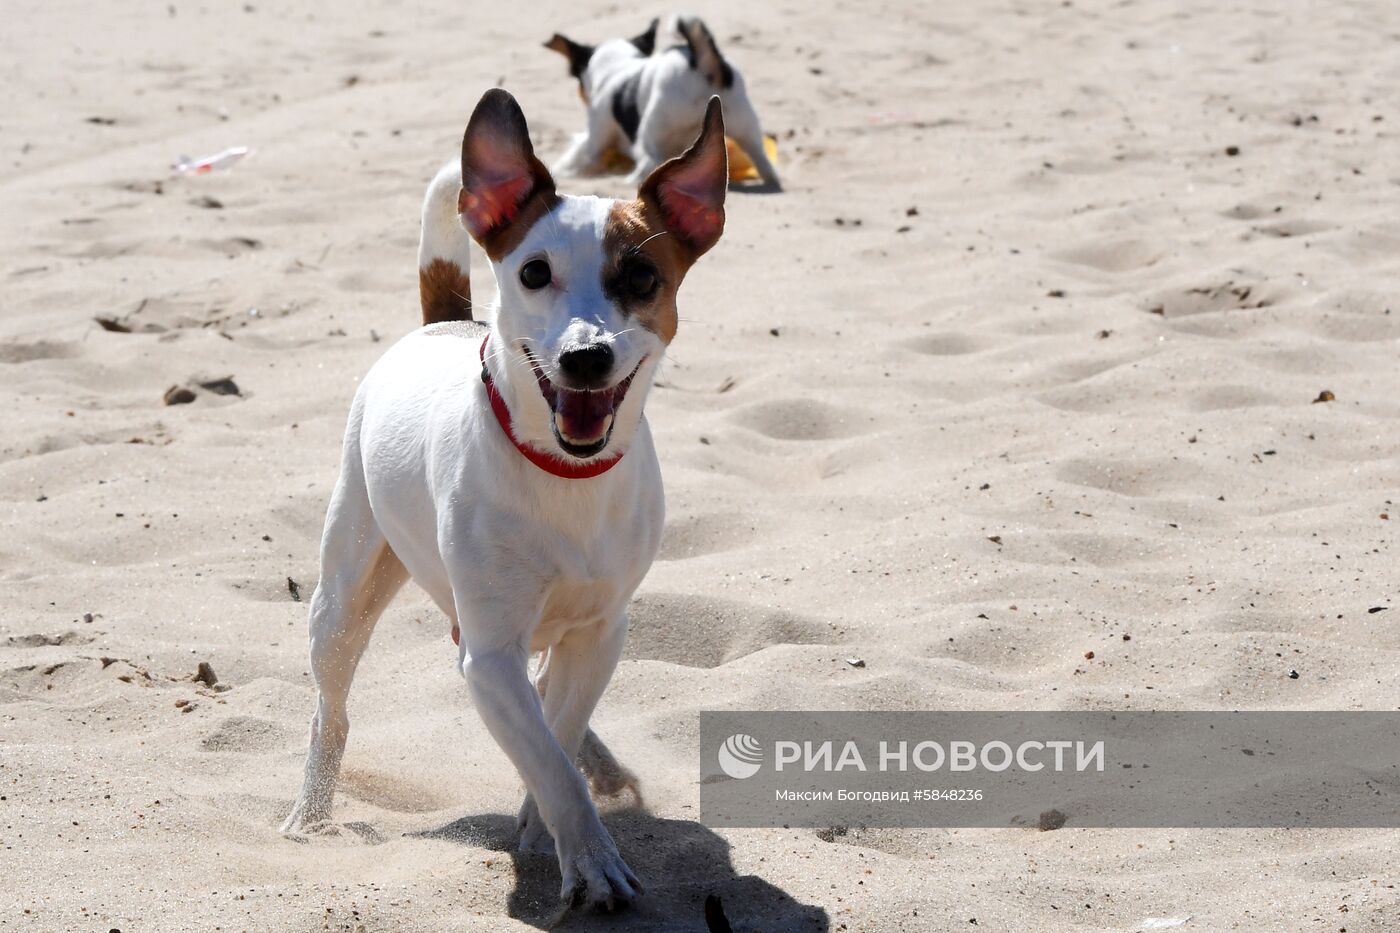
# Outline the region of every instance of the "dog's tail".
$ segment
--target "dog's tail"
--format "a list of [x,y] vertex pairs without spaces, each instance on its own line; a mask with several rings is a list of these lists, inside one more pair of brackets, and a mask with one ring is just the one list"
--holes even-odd
[[458,216],[458,198],[461,187],[461,166],[454,162],[444,166],[429,184],[422,208],[422,227],[419,254],[420,297],[424,324],[473,319],[470,286],[470,240]]
[[712,34],[704,22],[697,17],[681,15],[676,19],[676,30],[685,42],[691,68],[703,75],[710,85],[717,90],[728,88],[733,84],[733,70],[721,54]]

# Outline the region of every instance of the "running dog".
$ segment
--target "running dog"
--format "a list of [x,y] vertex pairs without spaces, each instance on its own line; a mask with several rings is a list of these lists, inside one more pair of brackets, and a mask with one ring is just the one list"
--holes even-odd
[[675,24],[683,43],[658,51],[654,50],[658,21],[653,20],[647,31],[632,39],[611,39],[593,48],[556,33],[544,46],[568,58],[571,76],[577,79],[587,112],[587,130],[579,135],[553,168],[560,175],[585,175],[601,171],[605,154],[613,148],[631,156],[636,167],[629,181],[638,185],[661,163],[684,150],[697,134],[709,99],[716,94],[722,102],[727,131],[756,167],[764,184],[773,191],[780,188],[779,176],[764,150],[762,128],[741,74],[720,52],[710,31],[700,19],[681,17]]
[[[309,611],[311,669],[319,692],[302,788],[283,830],[296,833],[328,820],[348,729],[346,702],[354,672],[381,611],[411,576],[447,615],[471,698],[487,729],[525,781],[526,797],[520,812],[520,849],[553,851],[560,864],[564,903],[614,908],[630,902],[642,889],[599,817],[589,793],[613,794],[637,784],[589,728],[589,719],[619,660],[627,629],[626,606],[655,557],[665,509],[659,467],[643,408],[652,379],[677,328],[677,291],[691,265],[717,242],[723,230],[727,161],[720,101],[710,100],[694,145],[650,172],[632,201],[558,195],[550,173],[534,154],[524,115],[512,95],[498,88],[483,95],[465,130],[460,161],[439,171],[425,197],[420,272],[424,326],[395,345],[371,369],[354,397],[321,545],[321,575]],[[467,232],[484,249],[500,289],[491,328],[471,321]],[[532,684],[528,664],[534,653],[543,655]]]

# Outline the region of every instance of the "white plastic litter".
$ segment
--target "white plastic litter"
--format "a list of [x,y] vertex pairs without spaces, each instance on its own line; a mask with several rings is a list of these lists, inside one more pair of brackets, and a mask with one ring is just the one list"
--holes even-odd
[[205,174],[230,168],[239,161],[252,153],[252,148],[244,146],[234,146],[202,159],[194,159],[185,155],[179,156],[172,167],[181,174]]
[[1145,918],[1140,924],[1139,929],[1143,931],[1150,931],[1171,929],[1183,926],[1188,923],[1191,918],[1190,916],[1178,918]]

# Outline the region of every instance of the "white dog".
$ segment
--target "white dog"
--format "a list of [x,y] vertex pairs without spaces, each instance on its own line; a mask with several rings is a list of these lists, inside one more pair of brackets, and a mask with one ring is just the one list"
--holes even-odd
[[762,129],[740,73],[721,54],[710,31],[700,19],[681,17],[675,23],[683,43],[655,52],[656,19],[646,32],[632,39],[611,39],[595,47],[583,45],[556,33],[544,46],[568,58],[571,75],[577,79],[587,112],[587,131],[578,135],[553,169],[560,174],[583,175],[599,172],[605,154],[613,148],[631,156],[636,166],[630,181],[640,183],[662,162],[684,150],[697,135],[709,98],[716,95],[722,100],[727,131],[753,163],[765,185],[774,190],[780,188],[779,176],[764,150]]
[[[534,155],[523,113],[512,96],[498,88],[482,97],[464,133],[461,161],[437,174],[425,199],[421,277],[426,326],[400,341],[371,369],[355,396],[348,420],[340,477],[331,500],[321,547],[321,578],[310,606],[310,663],[319,690],[303,787],[283,831],[298,831],[327,820],[348,729],[346,702],[354,672],[380,613],[409,576],[416,580],[451,619],[462,672],[484,724],[522,776],[528,792],[520,814],[521,849],[548,848],[558,856],[564,899],[609,908],[630,902],[640,888],[596,812],[577,760],[601,794],[636,784],[587,727],[620,656],[627,628],[626,606],[653,560],[662,530],[664,504],[659,466],[642,409],[655,372],[677,328],[677,290],[691,264],[717,241],[723,229],[727,166],[720,101],[710,102],[695,145],[651,173],[632,202],[558,195],[549,172]],[[470,322],[465,228],[485,248],[501,293],[492,329]],[[544,654],[533,686],[527,662],[535,651]]]

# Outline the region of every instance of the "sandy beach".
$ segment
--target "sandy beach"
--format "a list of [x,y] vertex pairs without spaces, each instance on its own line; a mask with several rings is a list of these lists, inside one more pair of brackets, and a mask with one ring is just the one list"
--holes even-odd
[[[632,605],[628,649],[593,723],[645,787],[647,810],[612,806],[603,817],[649,894],[617,918],[567,917],[556,929],[704,931],[703,899],[720,894],[736,931],[1137,931],[1174,919],[1182,931],[1375,931],[1400,928],[1400,831],[1372,830],[956,830],[711,830],[698,823],[698,711],[710,709],[1041,710],[1395,709],[1400,688],[1395,532],[1400,525],[1400,346],[1396,8],[1382,3],[1203,3],[745,4],[725,0],[697,9],[739,68],[778,148],[783,194],[731,193],[725,237],[685,280],[679,332],[647,407],[669,496],[663,551]],[[531,930],[553,921],[558,868],[512,852],[522,783],[472,710],[443,615],[411,585],[384,615],[355,682],[336,833],[293,840],[278,833],[299,784],[314,693],[307,662],[306,603],[318,577],[317,547],[351,395],[373,360],[419,323],[416,255],[420,198],[485,88],[501,84],[520,99],[543,157],[558,155],[584,116],[562,59],[539,46],[555,30],[584,42],[634,34],[665,10],[596,3],[515,5],[92,4],[14,2],[0,41],[0,400],[0,598],[0,930]],[[169,166],[236,145],[256,150],[231,170],[189,178]],[[560,181],[562,191],[630,197],[622,177]],[[494,292],[479,252],[472,283],[481,304]],[[190,404],[164,403],[174,386],[193,391]]]

